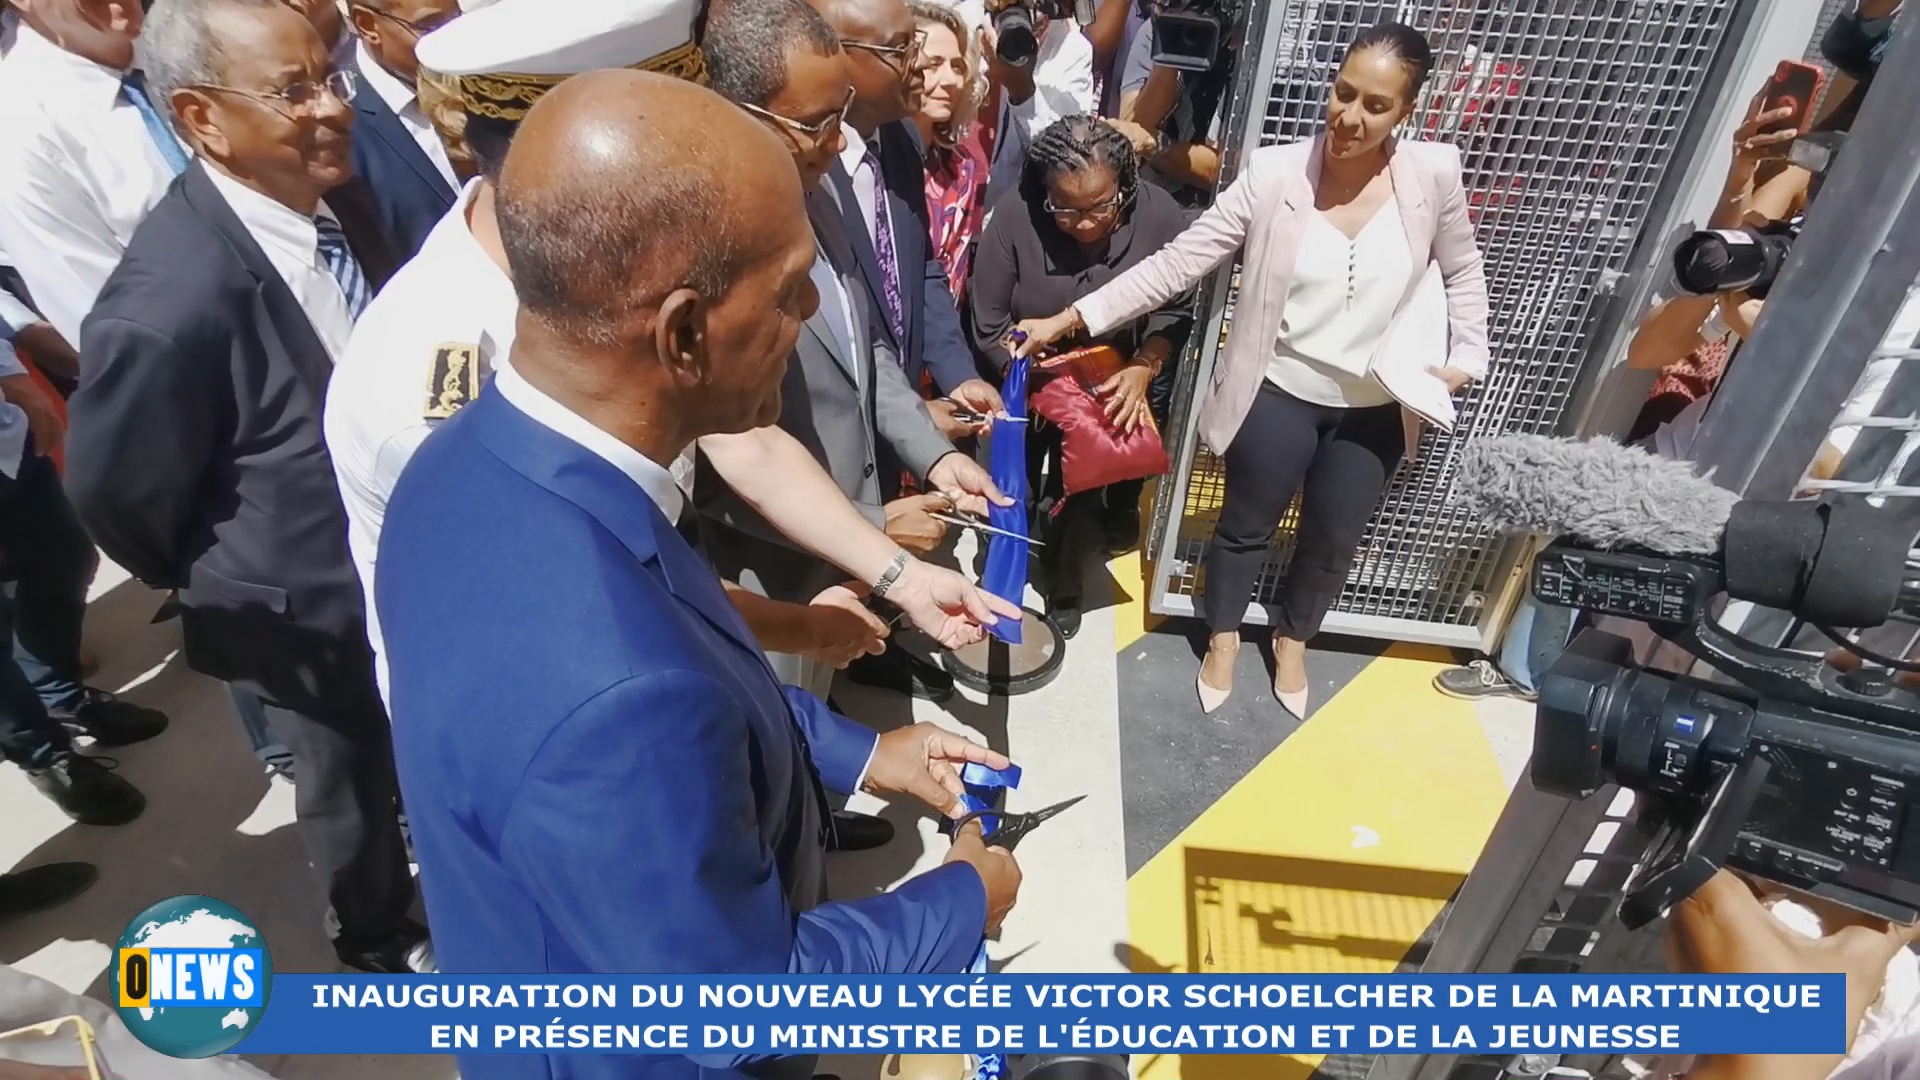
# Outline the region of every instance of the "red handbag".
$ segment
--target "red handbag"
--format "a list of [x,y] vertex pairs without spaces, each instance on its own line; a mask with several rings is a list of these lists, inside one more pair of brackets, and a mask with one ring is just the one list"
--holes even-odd
[[1093,391],[1125,366],[1118,350],[1105,345],[1082,348],[1037,362],[1034,371],[1042,384],[1030,397],[1031,409],[1062,430],[1062,483],[1068,495],[1094,490],[1111,484],[1163,475],[1172,467],[1159,432],[1150,416],[1130,433],[1115,431],[1107,421],[1104,403]]

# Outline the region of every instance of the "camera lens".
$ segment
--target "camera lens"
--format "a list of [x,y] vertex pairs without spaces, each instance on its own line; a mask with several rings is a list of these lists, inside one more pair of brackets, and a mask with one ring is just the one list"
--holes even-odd
[[994,15],[994,25],[997,38],[996,53],[1003,62],[1022,68],[1030,66],[1037,56],[1039,45],[1032,14],[1024,5],[1015,4]]

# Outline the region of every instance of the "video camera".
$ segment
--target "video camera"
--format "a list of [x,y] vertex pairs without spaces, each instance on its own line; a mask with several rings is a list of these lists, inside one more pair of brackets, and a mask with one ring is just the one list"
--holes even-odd
[[[1615,783],[1644,797],[1638,824],[1651,842],[1646,859],[1629,880],[1619,918],[1631,929],[1655,920],[1726,866],[1903,924],[1920,917],[1920,696],[1895,681],[1894,672],[1920,671],[1920,665],[1868,651],[1830,628],[1881,626],[1893,612],[1920,617],[1920,584],[1904,579],[1916,528],[1913,518],[1856,502],[1736,503],[1718,556],[1672,556],[1639,549],[1607,550],[1564,541],[1550,545],[1535,563],[1531,585],[1539,601],[1642,622],[1736,683],[1664,674],[1639,667],[1626,638],[1585,629],[1541,681],[1531,777],[1540,791],[1581,798]],[[1710,606],[1721,594],[1793,613],[1860,658],[1859,667],[1843,674],[1821,656],[1760,645],[1718,625]]]
[[[1702,297],[1725,292],[1743,292],[1756,299],[1765,299],[1784,266],[1804,226],[1804,213],[1787,220],[1731,229],[1703,230],[1692,233],[1676,246],[1673,257],[1674,279],[1681,290]],[[1819,131],[1796,139],[1789,149],[1788,162],[1813,174],[1808,191],[1808,203],[1816,197],[1846,141],[1846,131]]]
[[1214,71],[1228,55],[1231,38],[1239,16],[1239,0],[1153,0],[1149,15],[1154,39],[1151,60],[1155,65],[1189,72],[1202,73]]
[[1095,16],[1093,0],[1016,0],[1016,2],[994,14],[993,23],[996,36],[995,52],[1001,61],[1018,68],[1028,68],[1036,61],[1039,49],[1039,36],[1036,26],[1038,19],[1062,19],[1072,17],[1082,29],[1091,25]]

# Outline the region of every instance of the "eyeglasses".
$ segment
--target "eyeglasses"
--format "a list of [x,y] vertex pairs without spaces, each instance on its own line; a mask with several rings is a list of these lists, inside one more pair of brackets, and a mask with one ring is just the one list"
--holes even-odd
[[738,103],[743,110],[789,132],[806,136],[814,147],[829,141],[834,133],[842,124],[854,100],[854,93],[850,90],[846,99],[834,114],[815,124],[807,124],[748,103]]
[[1051,198],[1046,199],[1043,205],[1047,212],[1055,216],[1089,221],[1096,220],[1112,215],[1120,208],[1123,200],[1120,194],[1116,193],[1113,197],[1089,208],[1067,208],[1056,205]]
[[357,75],[349,71],[334,71],[318,82],[306,81],[296,83],[277,91],[265,92],[211,84],[194,84],[194,88],[229,93],[258,100],[290,116],[311,112],[324,95],[330,95],[342,104],[350,103],[356,97],[358,85]]
[[923,51],[927,36],[925,31],[917,30],[905,45],[883,45],[843,38],[841,44],[843,48],[864,51],[880,58],[891,67],[904,72],[911,71]]
[[375,16],[400,25],[408,29],[416,38],[425,36],[445,27],[456,19],[461,12],[457,10],[449,12],[425,22],[417,22],[405,19],[369,4],[356,3],[350,6],[366,10]]

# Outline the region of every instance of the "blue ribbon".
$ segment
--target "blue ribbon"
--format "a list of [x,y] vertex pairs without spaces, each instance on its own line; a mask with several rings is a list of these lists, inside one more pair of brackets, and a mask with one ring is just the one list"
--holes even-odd
[[[1012,362],[1001,390],[1008,418],[996,419],[991,430],[989,469],[995,484],[1014,501],[1008,507],[988,505],[988,521],[993,527],[1022,536],[1029,536],[1026,437],[1028,359],[1020,358]],[[1028,581],[1030,544],[1026,541],[1000,535],[990,535],[981,585],[987,592],[1021,606]],[[1022,620],[1003,618],[989,630],[995,637],[1010,644],[1022,643]]]
[[[1016,764],[1003,769],[994,769],[979,763],[968,763],[961,771],[962,783],[968,793],[961,798],[962,814],[999,808],[1006,790],[1018,788],[1023,772]],[[1006,1055],[994,1053],[975,1054],[975,1070],[973,1080],[1004,1080],[1010,1074]],[[975,975],[991,974],[989,958],[984,938],[967,973]],[[981,820],[984,834],[991,836],[999,827],[998,817],[988,817]],[[1023,556],[1027,546],[1024,542],[1010,541],[1019,545]],[[1016,361],[1023,368],[1025,361]],[[1021,580],[1024,585],[1024,567]]]

